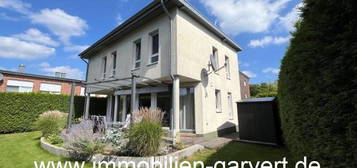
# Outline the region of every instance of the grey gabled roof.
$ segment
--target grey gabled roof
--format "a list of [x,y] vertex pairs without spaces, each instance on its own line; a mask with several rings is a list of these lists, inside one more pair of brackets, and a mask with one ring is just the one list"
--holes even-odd
[[[116,28],[100,39],[88,48],[80,53],[79,56],[82,58],[89,58],[90,53],[94,53],[102,48],[106,44],[119,38],[119,36],[123,35],[133,30],[140,25],[139,23],[143,22],[164,12],[160,3],[160,0],[155,0],[149,4],[145,7]],[[213,24],[204,17],[195,9],[187,2],[184,0],[165,0],[165,5],[169,8],[176,6],[190,14],[190,16],[195,19],[204,26],[218,36],[225,42],[237,51],[241,51],[241,47],[220,30]]]
[[85,81],[74,79],[66,78],[62,78],[51,76],[41,75],[26,73],[18,72],[14,71],[0,70],[0,73],[5,74],[15,75],[22,76],[32,77],[37,78],[53,80],[60,81],[70,82],[81,83]]

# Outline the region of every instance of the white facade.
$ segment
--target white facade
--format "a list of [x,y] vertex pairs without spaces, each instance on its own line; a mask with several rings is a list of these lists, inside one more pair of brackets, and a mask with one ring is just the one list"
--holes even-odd
[[[138,92],[136,106],[150,104],[149,107],[154,108],[160,104],[160,96],[166,96],[159,94],[167,91],[171,97],[171,108],[170,112],[174,118],[171,122],[174,126],[177,132],[192,132],[196,134],[203,135],[218,134],[216,133],[227,128],[236,128],[238,123],[237,110],[236,102],[240,100],[239,73],[238,64],[237,49],[228,43],[190,15],[184,10],[175,7],[170,9],[171,21],[164,12],[155,17],[121,37],[107,45],[93,54],[87,57],[89,62],[88,71],[88,82],[107,81],[113,79],[118,79],[130,77],[132,72],[140,76],[167,83],[168,87],[156,86],[158,87],[137,88]],[[87,88],[89,93],[104,93],[109,95],[113,95],[109,102],[115,102],[114,99],[121,100],[115,105],[107,105],[111,109],[115,106],[113,116],[121,116],[126,109],[127,104],[122,102],[121,97],[129,96],[131,92],[122,88],[130,86],[130,80],[115,83],[113,82],[110,89],[105,89],[104,86],[91,87]],[[159,35],[158,56],[158,62],[151,63],[153,46],[152,35],[156,33]],[[213,53],[213,49],[217,54],[217,63],[220,70],[214,71],[210,65],[210,57]],[[137,59],[137,41],[141,42],[140,59]],[[140,78],[138,82],[148,82],[148,80]],[[203,71],[207,72],[208,76],[202,76]],[[140,68],[135,64],[140,62]],[[113,67],[116,67],[114,75],[113,72]],[[114,59],[113,52],[117,52]],[[149,100],[145,101],[148,94]],[[116,59],[116,63],[112,62]]]

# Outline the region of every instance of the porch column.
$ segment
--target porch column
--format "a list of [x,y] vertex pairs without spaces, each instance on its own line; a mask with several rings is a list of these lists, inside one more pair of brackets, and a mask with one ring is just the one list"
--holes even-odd
[[85,106],[84,119],[87,120],[89,119],[89,115],[90,101],[90,93],[87,93],[85,99]]
[[114,105],[114,115],[113,122],[117,122],[118,107],[118,95],[115,95],[115,97],[114,102],[115,100]]
[[112,106],[112,97],[113,96],[109,95],[107,97],[107,106],[106,117],[107,123],[112,122],[111,118]]
[[156,109],[157,107],[157,93],[151,93],[151,104],[150,108],[152,109]]
[[122,108],[122,112],[121,121],[124,122],[126,120],[127,110],[126,104],[127,106],[126,97],[128,96],[124,95],[123,96]]
[[172,93],[172,97],[173,117],[172,116],[173,121],[172,125],[173,127],[172,131],[173,137],[176,137],[176,135],[179,131],[179,115],[180,93],[180,81],[178,76],[174,76],[173,85]]

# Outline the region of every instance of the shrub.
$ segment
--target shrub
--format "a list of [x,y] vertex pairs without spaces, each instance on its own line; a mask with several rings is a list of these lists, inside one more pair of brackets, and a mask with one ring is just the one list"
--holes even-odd
[[94,125],[92,121],[88,120],[84,120],[78,124],[74,124],[69,130],[68,133],[63,133],[64,145],[64,147],[72,151],[73,155],[76,159],[87,159],[94,154],[103,152],[104,144],[102,141],[103,136],[102,134],[94,133],[93,130]]
[[347,168],[357,167],[357,114],[357,79],[357,28],[357,10],[356,1],[350,0],[340,1],[310,0],[306,0],[302,11],[302,20],[296,26],[296,32],[293,33],[290,45],[282,61],[281,69],[279,77],[279,86],[278,94],[283,133],[285,141],[292,155],[296,159],[301,159],[306,155],[309,159],[320,161],[321,167],[332,168]]
[[275,91],[271,92],[265,92],[259,93],[254,97],[276,97],[277,96],[277,92]]
[[137,122],[144,121],[148,121],[161,123],[164,116],[164,113],[159,109],[158,109],[140,108],[139,111],[134,112],[134,116],[133,114],[134,119],[134,123]]
[[35,122],[33,128],[36,130],[41,131],[43,136],[46,137],[47,137],[50,135],[58,135],[60,132],[66,125],[67,114],[59,111],[49,111],[40,115],[38,119]]
[[[31,127],[36,120],[39,116],[41,114],[47,111],[57,110],[59,111],[68,112],[69,102],[69,95],[59,95],[39,93],[24,93],[4,92],[0,92],[0,133],[5,133],[22,132],[31,131]],[[105,115],[106,107],[106,98],[96,98],[92,97],[90,101],[91,101],[90,114],[95,115]],[[84,97],[80,96],[75,96],[75,105],[74,110],[75,118],[81,117],[83,113],[84,103]]]
[[56,134],[52,134],[50,135],[45,139],[50,143],[53,144],[57,145],[55,144],[62,144],[63,142],[63,138]]
[[156,154],[159,152],[161,141],[163,134],[163,128],[162,130],[161,125],[159,122],[147,121],[143,120],[143,121],[134,124],[129,130],[127,134],[127,135],[129,139],[129,148],[134,155],[141,156],[151,156]]

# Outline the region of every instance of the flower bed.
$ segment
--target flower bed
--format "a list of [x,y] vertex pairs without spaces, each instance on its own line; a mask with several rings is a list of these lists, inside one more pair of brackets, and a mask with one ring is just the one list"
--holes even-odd
[[[132,161],[136,164],[137,164],[141,161],[145,161],[149,163],[153,161],[158,162],[162,162],[160,163],[165,164],[164,162],[167,158],[171,157],[175,159],[176,160],[180,160],[193,154],[193,153],[205,148],[201,145],[196,144],[186,148],[166,155],[149,157],[139,157],[119,156],[109,155],[97,154],[93,155],[90,159],[90,161],[94,162],[107,161],[107,162],[111,161],[116,162],[127,161]],[[44,137],[42,137],[40,141],[41,141],[41,147],[45,150],[52,154],[69,158],[73,157],[72,156],[71,151],[64,148],[53,145],[47,142],[46,141]]]

